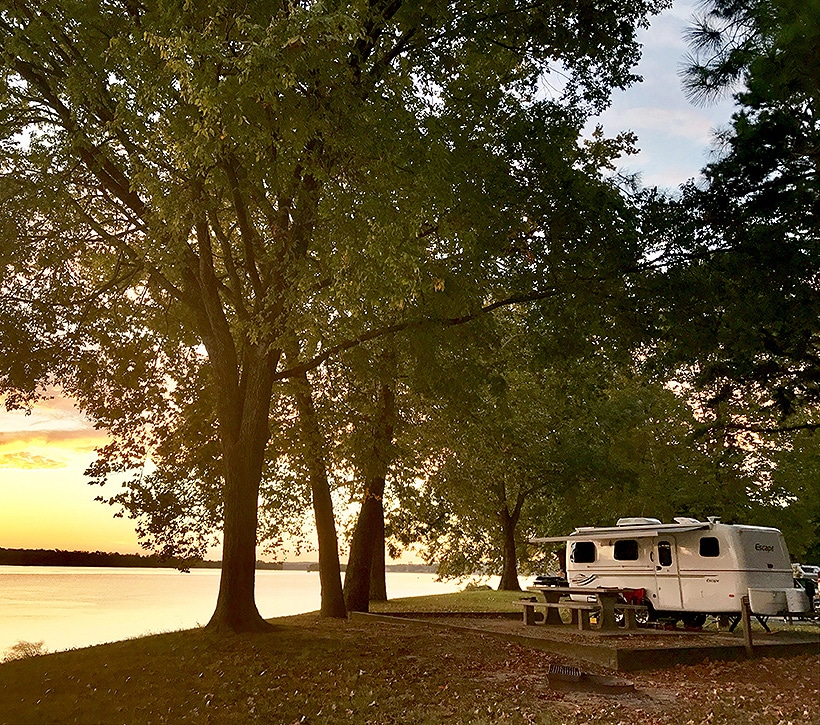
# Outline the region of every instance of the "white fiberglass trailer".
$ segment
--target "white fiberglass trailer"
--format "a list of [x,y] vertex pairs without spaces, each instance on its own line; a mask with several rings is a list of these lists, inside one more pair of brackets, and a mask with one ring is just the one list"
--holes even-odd
[[693,624],[702,623],[706,615],[740,615],[742,596],[749,596],[752,613],[762,616],[809,612],[810,605],[803,589],[795,588],[788,551],[781,532],[774,528],[724,524],[711,516],[707,522],[679,517],[671,524],[663,524],[658,519],[642,518],[620,519],[615,527],[580,527],[569,536],[532,539],[532,543],[566,542],[566,571],[569,587],[616,587],[637,590],[653,616],[672,616]]

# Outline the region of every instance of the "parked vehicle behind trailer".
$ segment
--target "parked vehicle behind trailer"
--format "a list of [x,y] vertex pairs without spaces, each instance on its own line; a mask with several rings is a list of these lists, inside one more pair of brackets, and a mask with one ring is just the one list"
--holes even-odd
[[805,579],[817,582],[820,574],[820,566],[809,565],[798,563],[794,563],[792,566],[794,575],[796,579]]
[[[566,543],[567,580],[571,587],[610,587],[627,588],[641,592],[642,603],[647,605],[651,617],[679,619],[690,625],[702,624],[707,615],[740,615],[742,597],[748,596],[752,613],[762,616],[803,614],[811,609],[804,589],[795,587],[789,555],[782,533],[776,528],[724,524],[712,516],[705,523],[692,518],[677,517],[670,525],[653,518],[623,518],[613,527],[580,527],[568,536],[531,539],[533,543]],[[572,595],[577,599],[584,599],[583,595]]]

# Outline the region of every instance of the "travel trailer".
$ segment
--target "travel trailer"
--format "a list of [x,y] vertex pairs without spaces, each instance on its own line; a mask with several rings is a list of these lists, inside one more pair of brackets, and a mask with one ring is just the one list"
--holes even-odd
[[[774,528],[724,524],[712,516],[705,522],[690,518],[677,517],[670,525],[653,518],[621,518],[614,527],[580,527],[568,536],[531,539],[532,543],[566,543],[566,575],[568,586],[575,588],[619,587],[634,590],[631,602],[647,604],[651,618],[683,619],[684,623],[695,626],[703,623],[707,615],[740,615],[742,596],[748,596],[752,613],[761,616],[800,614],[811,610],[805,590],[795,587],[788,551],[781,532]],[[585,595],[573,594],[573,598],[583,600]]]

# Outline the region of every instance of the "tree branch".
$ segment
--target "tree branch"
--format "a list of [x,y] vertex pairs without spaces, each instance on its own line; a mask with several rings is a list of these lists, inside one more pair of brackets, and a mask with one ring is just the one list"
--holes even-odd
[[240,235],[243,241],[245,256],[245,269],[257,299],[261,301],[263,297],[263,287],[257,266],[254,245],[257,240],[257,230],[253,227],[245,200],[240,189],[235,162],[230,159],[224,165],[225,170],[230,186],[235,213],[236,212]]
[[[771,426],[755,424],[731,423],[723,423],[719,425],[709,426],[707,430],[723,429],[721,430],[739,431],[762,434],[781,434],[805,431],[813,431],[820,430],[820,422],[807,422],[805,423],[786,425],[771,425]],[[702,432],[705,434],[706,430]]]
[[553,290],[511,296],[487,305],[474,312],[462,316],[450,318],[425,318],[397,323],[380,327],[326,349],[320,354],[305,362],[280,371],[274,376],[274,380],[281,380],[296,376],[317,368],[332,357],[367,342],[401,332],[430,325],[437,325],[448,327],[464,324],[479,318],[497,309],[516,304],[523,304],[549,298],[558,294],[558,290]]
[[150,278],[162,289],[171,296],[181,301],[186,301],[183,292],[177,287],[162,273],[158,269],[147,263],[144,255],[117,235],[112,234],[107,230],[74,199],[72,200],[91,228],[99,235],[100,239],[110,244],[126,255],[132,263],[139,268],[143,268],[147,271]]

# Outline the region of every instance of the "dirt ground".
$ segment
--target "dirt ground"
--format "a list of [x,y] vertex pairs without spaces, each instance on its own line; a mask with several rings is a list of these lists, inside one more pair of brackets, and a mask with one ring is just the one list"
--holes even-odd
[[713,662],[618,676],[634,684],[636,690],[631,693],[607,695],[594,693],[546,691],[544,697],[554,697],[553,707],[563,713],[567,723],[605,723],[609,725],[631,725],[635,723],[650,723],[656,725],[711,725],[715,723],[775,723],[779,725],[820,724],[820,658],[811,656],[801,657],[730,662]]
[[[494,675],[500,681],[527,682],[540,693],[539,697],[552,700],[552,708],[560,712],[567,723],[606,723],[612,725],[647,723],[670,725],[712,725],[716,723],[775,723],[779,725],[820,724],[820,640],[815,654],[768,658],[764,642],[818,639],[820,627],[814,626],[803,630],[755,631],[752,637],[757,647],[755,658],[730,661],[707,659],[710,648],[728,645],[738,646],[742,641],[741,632],[641,630],[639,635],[578,632],[572,627],[561,628],[538,626],[524,628],[520,620],[474,619],[458,617],[438,619],[439,623],[485,631],[564,641],[571,649],[574,644],[593,645],[597,642],[615,647],[636,647],[654,649],[661,653],[677,648],[703,647],[705,660],[698,664],[679,665],[620,673],[572,656],[541,651],[528,651],[526,659],[540,663],[535,669],[530,665]],[[560,682],[551,682],[548,673],[551,665],[575,667],[583,672],[604,677],[615,683],[632,683],[633,692],[609,693],[594,690],[584,692],[582,682],[576,691]]]
[[[502,638],[493,632],[424,626],[405,622],[325,620],[310,614],[278,620],[272,632],[221,637],[198,630],[165,634],[78,650],[33,657],[0,665],[0,725],[129,723],[134,725],[190,723],[194,725],[302,724],[323,725],[490,725],[799,725],[820,723],[820,654],[696,664],[621,674],[574,659],[571,650],[561,655]],[[619,694],[557,690],[550,669],[577,667],[590,674],[632,682],[633,690]]]
[[[779,725],[820,724],[820,655],[726,661],[707,661],[694,665],[682,665],[637,672],[617,673],[584,661],[544,652],[529,652],[528,657],[540,662],[540,667],[523,672],[506,672],[500,679],[520,678],[541,689],[540,697],[552,700],[552,709],[570,723],[606,723],[612,725],[647,723],[670,725],[712,725],[716,723],[775,723]],[[599,692],[573,692],[550,688],[549,665],[572,665],[586,673],[602,675],[615,683],[624,682],[634,684],[634,692],[611,694]],[[661,649],[678,646],[714,645],[716,637],[711,634],[660,632],[641,637],[641,645]],[[586,635],[566,631],[562,634],[569,641],[591,642]],[[510,623],[485,623],[484,627],[510,630]],[[717,639],[736,642],[736,638],[717,635]],[[629,637],[615,636],[616,640],[631,644]],[[514,629],[520,631],[519,623],[512,623]]]

